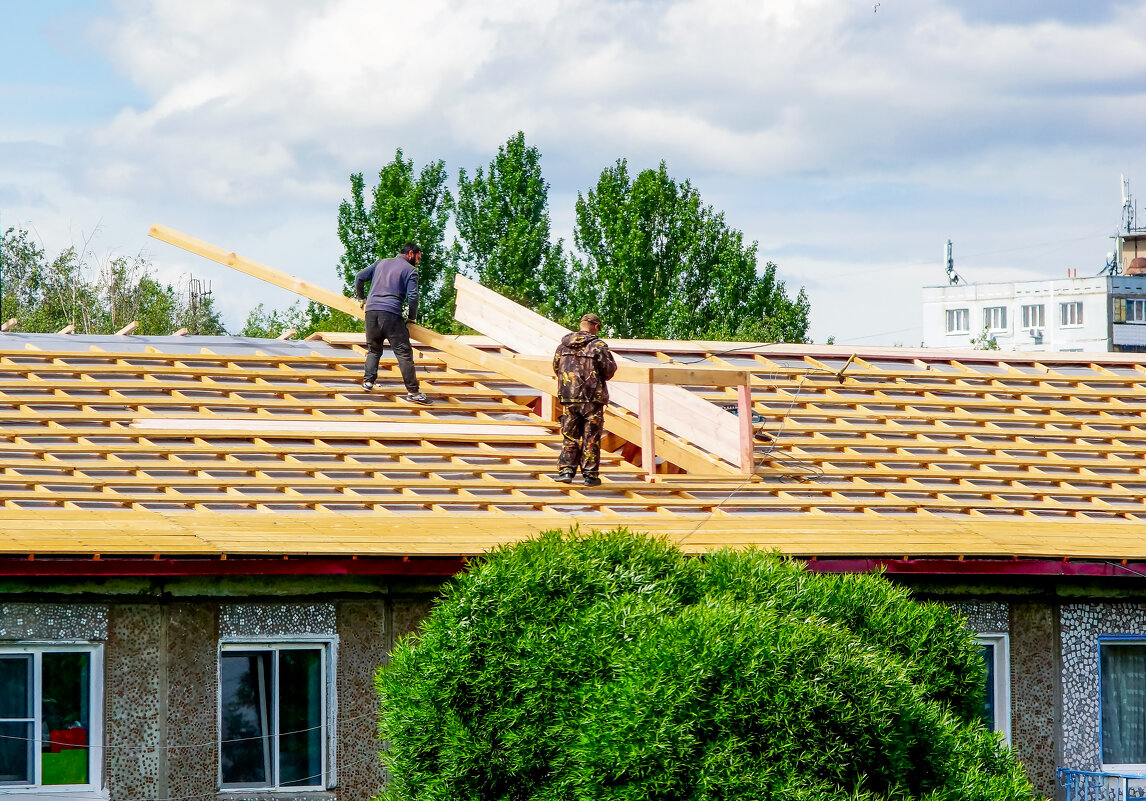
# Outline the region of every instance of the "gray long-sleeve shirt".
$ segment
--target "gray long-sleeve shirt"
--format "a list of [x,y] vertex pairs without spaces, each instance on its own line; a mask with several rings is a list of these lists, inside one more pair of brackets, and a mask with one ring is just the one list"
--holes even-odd
[[[356,274],[355,295],[359,300],[366,299],[364,311],[384,311],[401,314],[403,300],[408,302],[409,309],[407,318],[416,321],[419,298],[418,271],[402,256],[378,261]],[[371,282],[368,296],[363,292],[366,282]]]

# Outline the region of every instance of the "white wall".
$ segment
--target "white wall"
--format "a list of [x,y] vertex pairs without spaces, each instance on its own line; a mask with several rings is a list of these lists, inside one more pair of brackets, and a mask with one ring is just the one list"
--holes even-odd
[[[1007,309],[1006,329],[991,332],[1001,349],[1031,351],[1107,351],[1111,349],[1109,340],[1111,305],[1109,298],[1113,281],[1133,283],[1119,288],[1125,294],[1146,294],[1146,279],[1112,279],[1104,276],[1056,280],[930,287],[923,288],[923,343],[925,347],[970,347],[971,340],[983,333],[985,308],[1001,305]],[[1044,323],[1041,340],[1022,327],[1022,305],[1044,305]],[[949,335],[946,330],[946,310],[966,307],[970,315],[970,332]],[[1060,321],[1060,303],[1083,302],[1083,322],[1081,326],[1061,326]]]

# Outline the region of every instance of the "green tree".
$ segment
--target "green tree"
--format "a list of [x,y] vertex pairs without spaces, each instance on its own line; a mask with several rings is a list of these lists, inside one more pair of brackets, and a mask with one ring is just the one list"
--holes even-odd
[[249,314],[239,335],[249,337],[276,338],[289,329],[296,330],[292,338],[303,339],[318,331],[330,332],[343,331],[361,332],[365,329],[363,321],[346,313],[310,300],[304,307],[301,301],[297,301],[284,310],[267,310],[261,302]]
[[664,161],[657,170],[644,170],[632,181],[624,159],[603,171],[595,188],[577,199],[574,242],[585,258],[575,262],[578,307],[600,313],[605,328],[614,336],[804,342],[807,334],[809,302],[803,289],[791,300],[771,261],[758,271],[757,242],[745,246],[742,233],[726,225],[723,214],[702,203],[700,195],[687,180],[679,184],[669,176]]
[[412,160],[404,158],[402,149],[398,149],[393,160],[380,170],[377,184],[371,191],[368,204],[363,176],[360,172],[351,176],[351,198],[341,203],[338,215],[338,233],[345,250],[338,263],[346,296],[352,296],[356,273],[378,260],[395,256],[405,241],[416,241],[423,253],[419,269],[421,297],[418,322],[441,331],[453,330],[454,271],[443,245],[445,231],[454,199],[446,186],[447,175],[442,160],[428,164],[416,175]]
[[111,256],[102,267],[94,267],[88,247],[68,247],[52,260],[25,229],[9,228],[4,234],[2,243],[3,287],[0,310],[4,319],[17,318],[19,330],[30,332],[55,332],[72,325],[78,334],[108,334],[121,329],[132,321],[140,322],[135,332],[141,335],[165,335],[185,326],[191,333],[222,334],[226,332],[210,297],[202,298],[194,307],[169,284],[164,284],[154,277],[152,264],[142,257]]
[[458,232],[453,251],[455,261],[463,271],[485,286],[551,318],[562,318],[569,299],[569,277],[560,242],[550,243],[550,219],[548,205],[548,185],[542,176],[539,150],[526,144],[524,133],[519,131],[504,144],[486,169],[476,167],[471,181],[464,168],[459,171],[455,224]]
[[386,801],[443,801],[457,799],[558,799],[826,801],[1015,801],[1032,799],[1032,789],[1015,757],[980,720],[986,671],[972,635],[956,612],[937,604],[921,604],[880,576],[811,574],[799,564],[759,550],[723,550],[693,559],[663,541],[618,531],[587,536],[554,532],[498,550],[474,562],[446,587],[418,636],[401,640],[378,675],[385,763],[392,777],[382,795]]

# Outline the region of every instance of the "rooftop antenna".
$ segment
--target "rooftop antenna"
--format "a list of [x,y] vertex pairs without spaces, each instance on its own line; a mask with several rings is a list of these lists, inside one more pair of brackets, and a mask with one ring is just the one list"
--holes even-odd
[[1123,174],[1121,177],[1122,195],[1122,227],[1125,233],[1130,233],[1135,229],[1136,209],[1136,204],[1129,189],[1129,180]]
[[954,266],[952,241],[949,238],[946,243],[944,256],[945,266],[949,285],[956,285],[967,282],[957,273]]

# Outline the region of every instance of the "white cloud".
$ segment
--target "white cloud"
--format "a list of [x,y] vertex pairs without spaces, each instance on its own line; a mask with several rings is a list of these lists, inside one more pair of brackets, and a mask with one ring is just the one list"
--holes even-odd
[[[1146,72],[1146,3],[1116,4],[1080,18],[1035,2],[1000,18],[978,0],[885,0],[880,6],[847,0],[514,0],[486,4],[451,0],[196,0],[123,0],[89,35],[145,100],[92,127],[40,132],[32,119],[21,126],[31,141],[52,142],[56,172],[41,164],[7,170],[0,184],[36,186],[40,201],[23,203],[21,214],[91,215],[132,232],[157,218],[255,258],[327,283],[339,252],[333,221],[351,171],[374,172],[401,146],[419,163],[443,157],[452,173],[488,160],[506,137],[521,128],[544,152],[554,197],[566,202],[619,156],[637,170],[667,159],[673,175],[690,179],[777,262],[793,287],[807,280],[814,308],[846,321],[848,304],[868,295],[883,317],[897,316],[888,299],[910,305],[920,281],[901,268],[887,273],[905,292],[827,278],[841,271],[929,261],[949,235],[975,253],[995,250],[1018,235],[1054,240],[1056,231],[1086,229],[1117,214],[1116,174],[1134,169],[1146,107],[1139,96]],[[1055,254],[1079,262],[1092,242]],[[894,329],[858,318],[854,330]],[[917,324],[918,303],[897,313]],[[1007,255],[1022,270],[1038,259]],[[570,220],[570,210],[554,208],[555,222]]]

